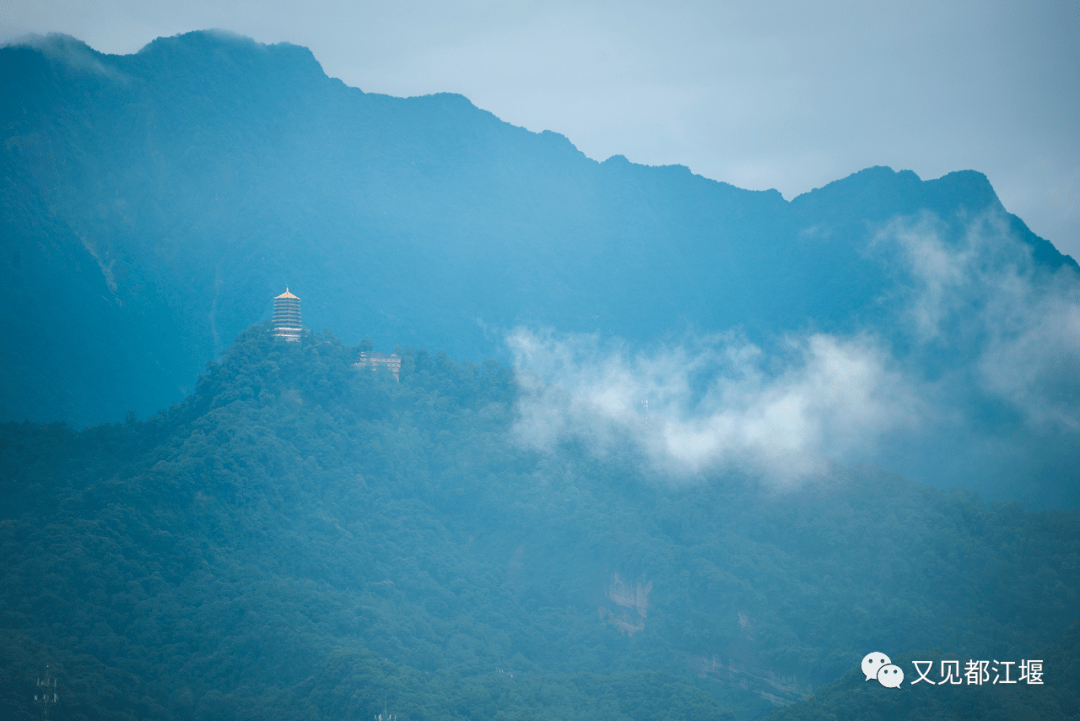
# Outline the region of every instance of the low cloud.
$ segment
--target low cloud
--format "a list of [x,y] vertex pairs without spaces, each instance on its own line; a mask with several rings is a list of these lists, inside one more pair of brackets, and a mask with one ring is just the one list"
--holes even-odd
[[46,35],[30,34],[14,39],[3,47],[27,47],[35,49],[50,59],[76,71],[105,77],[119,81],[127,81],[126,76],[115,68],[101,62],[94,50],[80,40],[61,33],[50,33]]
[[1058,426],[1080,432],[1080,302],[1074,297],[1050,294],[1034,298],[1031,306],[1007,305],[1002,314],[1006,323],[991,338],[979,363],[979,372],[987,389],[1005,398],[1023,411],[1030,422],[1041,425]]
[[736,466],[760,472],[786,483],[824,470],[828,458],[846,458],[874,447],[881,433],[918,424],[919,401],[901,375],[890,369],[888,357],[869,336],[845,339],[823,334],[787,338],[773,355],[734,334],[692,338],[648,352],[633,353],[620,344],[606,346],[595,336],[536,333],[520,328],[508,338],[518,366],[522,392],[515,431],[524,444],[549,449],[561,441],[576,437],[601,455],[629,446],[662,471],[679,476],[713,467]]
[[950,240],[941,223],[931,216],[915,221],[894,220],[879,234],[875,244],[896,246],[913,282],[903,309],[912,335],[928,353],[953,352],[969,366],[956,371],[969,371],[979,391],[1008,403],[1031,424],[1080,431],[1080,274],[1068,266],[1053,271],[1034,262],[1031,246],[1016,238],[1005,218],[993,213],[970,221],[961,237]]
[[[1045,485],[1047,498],[1065,493],[1068,469],[1080,462],[1080,277],[1071,267],[1050,270],[1033,261],[1031,247],[1015,237],[1006,218],[990,215],[970,220],[959,234],[932,216],[898,219],[882,227],[868,251],[896,274],[896,285],[887,299],[892,315],[888,322],[847,335],[817,333],[789,334],[762,346],[734,333],[694,335],[646,350],[598,337],[519,328],[509,336],[521,390],[514,431],[522,444],[549,450],[566,441],[579,441],[598,455],[632,452],[663,473],[682,478],[710,469],[733,467],[754,471],[783,485],[825,471],[830,461],[876,464],[943,485],[974,485],[994,496],[1013,495],[1026,486]],[[1029,501],[1044,491],[1030,491]]]

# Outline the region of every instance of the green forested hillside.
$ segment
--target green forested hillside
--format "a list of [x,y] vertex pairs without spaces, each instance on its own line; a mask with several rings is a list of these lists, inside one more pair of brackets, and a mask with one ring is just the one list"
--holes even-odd
[[599,455],[582,443],[542,453],[520,446],[513,431],[517,388],[512,370],[493,362],[455,364],[445,355],[405,349],[401,380],[351,367],[358,350],[328,335],[307,335],[300,344],[275,342],[263,325],[245,331],[185,401],[148,420],[74,430],[62,425],[0,425],[0,704],[21,714],[46,664],[60,680],[63,712],[76,717],[152,719],[366,719],[385,707],[403,720],[467,718],[694,718],[757,717],[849,674],[870,649],[900,655],[933,647],[972,657],[1022,657],[1055,642],[1080,613],[1080,520],[1073,512],[1027,513],[1017,504],[986,505],[968,491],[945,492],[870,468],[838,468],[796,487],[778,488],[750,475],[710,474],[677,482],[648,469],[631,451]]

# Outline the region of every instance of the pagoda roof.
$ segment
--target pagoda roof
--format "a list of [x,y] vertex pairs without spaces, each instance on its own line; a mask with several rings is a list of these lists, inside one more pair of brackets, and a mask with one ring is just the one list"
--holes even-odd
[[289,291],[288,286],[285,292],[275,297],[275,299],[295,299],[299,300],[300,299]]

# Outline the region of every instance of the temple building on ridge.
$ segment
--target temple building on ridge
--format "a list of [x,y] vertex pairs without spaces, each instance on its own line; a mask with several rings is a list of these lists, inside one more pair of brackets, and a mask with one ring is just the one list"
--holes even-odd
[[303,330],[301,323],[300,298],[291,293],[287,287],[285,292],[274,298],[273,327],[273,336],[288,341],[299,341]]
[[[301,321],[300,298],[292,293],[287,287],[285,292],[275,297],[272,325],[272,336],[287,341],[299,341],[304,331]],[[389,354],[361,351],[353,365],[354,368],[376,371],[381,367],[385,367],[397,382],[398,381],[401,367],[401,358],[395,353]]]
[[399,375],[401,364],[401,358],[396,354],[373,353],[361,352],[358,357],[358,361],[352,365],[357,368],[370,368],[373,372],[378,370],[379,366],[385,366],[393,376],[396,381],[399,380]]

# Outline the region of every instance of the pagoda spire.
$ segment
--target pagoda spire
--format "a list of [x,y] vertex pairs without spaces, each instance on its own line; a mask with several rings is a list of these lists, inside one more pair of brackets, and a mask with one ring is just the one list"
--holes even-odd
[[285,292],[274,298],[273,329],[273,336],[288,341],[299,341],[303,330],[301,323],[300,298],[291,293],[287,287]]

